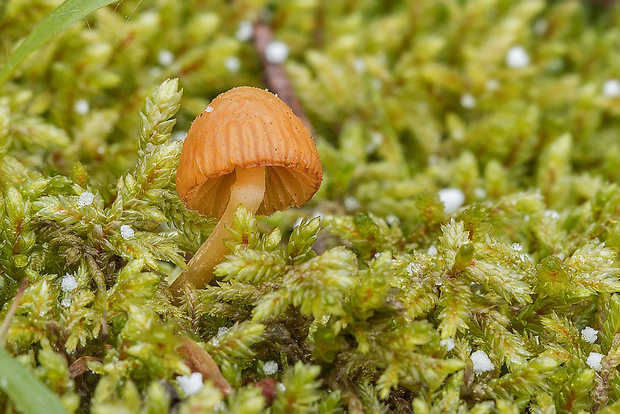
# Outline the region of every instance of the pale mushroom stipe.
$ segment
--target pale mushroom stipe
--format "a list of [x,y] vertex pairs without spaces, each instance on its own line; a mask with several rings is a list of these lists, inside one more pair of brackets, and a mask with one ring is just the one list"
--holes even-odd
[[322,168],[320,158],[311,134],[302,122],[282,100],[268,91],[252,87],[237,87],[219,95],[208,106],[192,123],[182,148],[176,180],[177,192],[187,207],[209,216],[221,218],[212,233],[188,263],[188,269],[175,280],[170,288],[175,296],[181,295],[186,282],[200,288],[208,284],[213,277],[213,269],[229,252],[223,242],[228,236],[227,226],[232,224],[235,212],[239,205],[256,214],[265,215],[294,206],[301,206],[311,198],[318,189],[322,180]]

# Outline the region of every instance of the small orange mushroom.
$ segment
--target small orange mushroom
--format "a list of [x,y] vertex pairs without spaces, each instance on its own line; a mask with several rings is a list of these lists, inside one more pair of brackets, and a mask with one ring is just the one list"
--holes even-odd
[[226,227],[232,224],[234,213],[239,205],[256,214],[265,215],[294,206],[301,206],[310,199],[319,188],[322,178],[321,162],[311,134],[301,121],[282,100],[268,91],[251,87],[238,87],[221,94],[194,120],[185,139],[180,158],[176,181],[177,191],[186,206],[203,214],[221,218],[212,233],[188,263],[188,269],[175,280],[171,288],[175,297],[180,294],[185,283],[190,283],[197,287],[203,287],[212,279],[214,266],[220,262],[228,251],[222,242],[227,234]]

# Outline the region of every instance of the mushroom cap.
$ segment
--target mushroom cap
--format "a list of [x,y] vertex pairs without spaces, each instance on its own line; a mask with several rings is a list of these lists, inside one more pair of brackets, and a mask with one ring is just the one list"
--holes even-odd
[[282,100],[268,91],[252,87],[237,87],[219,95],[210,104],[193,122],[184,141],[177,172],[176,185],[179,196],[188,207],[210,216],[221,217],[230,197],[230,187],[235,181],[235,168],[266,167],[266,185],[265,196],[256,214],[266,215],[293,206],[301,206],[310,199],[319,188],[322,178],[322,167],[318,152],[310,132],[302,122]]

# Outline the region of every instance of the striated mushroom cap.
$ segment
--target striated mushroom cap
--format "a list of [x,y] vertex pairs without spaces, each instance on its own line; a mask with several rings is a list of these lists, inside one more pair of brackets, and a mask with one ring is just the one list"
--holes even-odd
[[176,178],[177,193],[188,207],[210,216],[221,217],[230,197],[230,187],[236,180],[234,168],[266,167],[266,189],[264,199],[256,214],[265,215],[294,206],[301,206],[310,199],[319,188],[322,178],[322,167],[319,155],[309,130],[282,100],[270,92],[255,87],[237,87],[219,95],[210,104],[193,122],[184,141]]

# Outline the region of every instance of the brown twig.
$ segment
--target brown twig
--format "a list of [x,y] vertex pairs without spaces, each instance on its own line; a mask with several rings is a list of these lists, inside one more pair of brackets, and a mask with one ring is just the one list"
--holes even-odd
[[198,372],[202,374],[203,380],[210,380],[226,395],[230,394],[231,390],[231,386],[224,377],[215,361],[211,357],[203,348],[188,337],[181,334],[176,334],[181,343],[177,350],[181,356],[185,359],[186,363],[193,372]]
[[8,334],[9,328],[19,304],[21,298],[28,284],[28,279],[29,278],[25,277],[22,282],[16,293],[12,303],[0,327],[0,346],[4,347],[6,339]]
[[289,77],[282,64],[269,62],[266,57],[265,52],[267,46],[273,39],[273,33],[270,26],[266,23],[260,20],[254,23],[253,32],[253,43],[260,57],[263,67],[265,81],[269,89],[280,97],[292,110],[301,120],[308,129],[312,132],[312,127],[294,91]]

